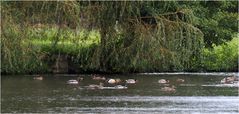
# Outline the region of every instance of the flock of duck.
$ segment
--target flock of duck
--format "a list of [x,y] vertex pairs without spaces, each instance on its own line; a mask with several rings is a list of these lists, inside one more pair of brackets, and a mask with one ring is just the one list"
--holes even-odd
[[[163,84],[164,88],[163,86],[160,90],[164,92],[172,93],[176,92],[176,88],[175,90],[176,87],[173,85],[170,86],[169,82],[170,84],[170,80],[165,79],[161,79],[159,80],[158,81],[159,84]],[[186,81],[183,79],[179,78],[175,80],[177,81],[175,82],[179,83],[183,83]]]
[[[90,89],[125,89],[129,88],[127,86],[127,84],[135,84],[139,81],[135,79],[130,79],[124,80],[124,81],[119,78],[113,79],[115,78],[106,78],[103,76],[93,75],[92,78],[92,80],[96,80],[100,81],[99,85],[95,84],[91,84],[87,86],[84,86],[85,88]],[[81,81],[85,79],[83,77],[79,77],[76,79],[72,79],[67,81],[67,84],[72,85],[76,85],[80,84]],[[110,84],[115,86],[104,86],[104,82],[105,83]],[[124,83],[124,85],[120,85],[122,84]]]
[[[90,78],[92,78],[92,80],[96,80],[100,81],[99,85],[95,84],[91,84],[87,86],[84,86],[85,88],[90,89],[127,89],[129,84],[134,84],[138,83],[138,80],[134,79],[121,80],[120,78],[107,78],[103,76],[98,75],[94,75]],[[174,85],[170,85],[170,80],[166,79],[160,79],[159,78],[158,83],[162,85],[161,91],[166,92],[172,93],[176,92],[175,86]],[[239,79],[238,80],[238,76],[229,76],[224,78],[219,82],[222,84],[233,84],[238,83]],[[83,77],[79,77],[76,79],[72,79],[67,81],[66,83],[70,85],[76,85],[81,84],[79,83],[85,79]],[[179,78],[175,80],[178,83],[183,83],[186,81],[183,79]],[[39,80],[43,80],[43,77],[39,75],[35,77],[32,79]],[[110,84],[115,86],[104,86],[104,83]]]
[[[84,86],[85,88],[90,89],[126,89],[129,87],[126,85],[132,84],[130,85],[138,83],[138,80],[136,79],[132,79],[122,80],[119,78],[107,78],[103,76],[95,75],[94,75],[90,78],[93,80],[97,80],[102,81],[98,84],[100,85],[95,84],[91,84],[87,86]],[[159,82],[158,83],[162,85],[163,86],[160,90],[164,92],[167,92],[172,93],[176,92],[175,86],[173,85],[170,86],[170,81],[166,79],[161,79],[157,81]],[[72,79],[67,81],[67,84],[72,85],[76,85],[80,84],[80,83],[83,79],[83,77],[79,77],[76,79]],[[175,81],[179,83],[184,83],[185,81],[186,80],[182,79],[179,78]],[[105,82],[106,84],[115,85],[113,86],[104,86]]]

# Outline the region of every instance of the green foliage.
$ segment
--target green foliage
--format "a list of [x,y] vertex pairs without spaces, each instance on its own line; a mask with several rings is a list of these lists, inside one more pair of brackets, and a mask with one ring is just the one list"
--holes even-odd
[[[1,47],[1,72],[4,73],[36,73],[45,72],[47,71],[47,67],[45,63],[41,60],[45,54],[41,52],[39,48],[35,48],[28,42],[27,44],[28,36],[25,37],[21,34],[26,31],[24,31],[20,30],[20,27],[12,23],[8,23],[11,22],[11,18],[8,20],[9,22],[4,22],[3,20],[4,27],[6,27],[6,28],[2,30]],[[24,44],[22,43],[25,42]]]
[[[97,52],[100,58],[96,65],[100,70],[110,72],[124,72],[135,71],[139,72],[152,71],[180,71],[185,70],[190,68],[192,64],[189,58],[195,58],[200,56],[200,50],[203,45],[202,39],[203,35],[200,30],[191,25],[191,18],[194,16],[190,12],[183,14],[183,18],[179,18],[177,12],[165,12],[162,14],[158,14],[155,9],[154,4],[158,4],[160,2],[116,2],[98,2],[93,5],[98,4],[101,10],[96,11],[98,15],[96,16],[90,16],[96,20],[96,23],[100,23],[98,27],[100,31],[101,37],[101,42],[99,48],[101,48]],[[166,2],[164,5],[170,4],[172,2]],[[119,29],[114,29],[117,27]]]
[[204,55],[202,62],[203,69],[206,69],[212,71],[228,71],[237,70],[238,66],[238,38],[232,38],[234,39],[230,41],[225,43],[226,44],[218,45],[220,46],[213,45],[213,49],[209,49],[205,48],[203,51],[203,57]]
[[[212,47],[213,44],[218,45],[219,45],[226,41],[230,41],[233,37],[234,34],[238,32],[238,1],[195,1],[191,2],[185,1],[160,1],[159,3],[155,2],[153,3],[155,3],[154,7],[151,7],[151,9],[154,8],[154,10],[160,14],[162,13],[169,12],[177,12],[178,14],[178,18],[184,18],[184,16],[191,16],[188,21],[198,28],[203,32],[204,36],[204,42],[206,47]],[[187,15],[181,16],[181,14],[190,14],[191,15]],[[167,7],[165,8],[161,9],[163,8],[161,7]]]
[[[2,71],[7,73],[48,71],[46,69],[51,67],[48,62],[53,62],[52,57],[61,54],[65,55],[80,69],[84,71],[121,72],[142,72],[165,71],[183,71],[197,69],[201,64],[202,56],[201,52],[204,46],[205,41],[208,47],[213,44],[219,44],[226,40],[230,40],[231,35],[235,32],[235,19],[237,16],[234,12],[234,2],[217,2],[210,10],[211,2],[158,1],[122,1],[112,2],[92,1],[88,2],[84,1],[64,1],[50,2],[40,1],[38,2],[2,2],[2,20],[1,28],[4,28],[2,33],[3,35],[1,46],[2,66]],[[204,49],[204,56],[208,53]],[[208,54],[208,56],[213,56],[213,54]]]
[[[78,54],[80,49],[89,47],[91,45],[95,44],[99,44],[100,37],[98,32],[96,31],[91,31],[89,32],[84,30],[80,31],[78,31],[79,33],[77,34],[70,29],[62,29],[58,34],[58,29],[56,28],[50,28],[35,29],[29,28],[29,30],[31,30],[28,35],[30,38],[29,42],[31,42],[35,47],[36,48],[41,48],[42,50],[43,51],[48,52],[52,54],[58,54],[59,52],[63,54],[71,54],[76,55]],[[56,37],[58,38],[56,42]],[[55,35],[59,34],[58,35],[58,36]]]
[[206,47],[212,47],[213,44],[217,45],[221,44],[226,41],[230,41],[233,37],[234,34],[237,33],[238,29],[238,1],[201,1],[200,4],[196,5],[193,6],[195,14],[198,18],[198,22],[194,24],[204,33],[204,41],[206,45]]

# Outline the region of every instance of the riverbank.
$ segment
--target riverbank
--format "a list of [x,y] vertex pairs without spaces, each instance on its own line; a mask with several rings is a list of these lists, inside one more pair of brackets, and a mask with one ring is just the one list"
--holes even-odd
[[[119,49],[120,45],[126,45],[124,40],[115,42],[108,46],[117,46],[113,48],[108,47],[104,51],[100,43],[100,35],[98,31],[87,31],[83,30],[78,32],[73,31],[70,29],[62,29],[59,34],[55,34],[60,31],[56,28],[28,28],[26,31],[28,36],[22,40],[16,38],[20,33],[13,31],[11,37],[2,41],[1,66],[1,74],[43,74],[48,73],[52,74],[63,73],[77,74],[82,73],[128,73],[151,72],[233,72],[237,72],[238,70],[238,45],[238,38],[234,38],[230,41],[218,46],[214,45],[212,49],[206,48],[201,49],[200,55],[188,57],[191,59],[181,59],[186,55],[177,55],[182,57],[178,61],[174,50],[171,50],[163,48],[158,48],[160,53],[148,52],[149,51],[156,50],[149,46],[143,50],[137,47],[137,42],[129,47],[123,47]],[[109,53],[109,56],[103,56],[102,53]],[[123,37],[119,35],[115,38]],[[8,43],[13,41],[13,38],[15,43]]]

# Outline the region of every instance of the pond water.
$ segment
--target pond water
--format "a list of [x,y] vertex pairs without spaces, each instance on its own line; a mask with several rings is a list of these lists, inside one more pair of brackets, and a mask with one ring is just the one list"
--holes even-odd
[[[107,84],[103,81],[93,80],[90,75],[43,75],[43,80],[34,80],[33,75],[23,76],[1,76],[1,112],[16,113],[117,113],[115,114],[129,113],[183,113],[181,114],[190,113],[239,113],[238,82],[233,84],[221,84],[221,80],[225,77],[233,75],[239,75],[236,73],[143,73],[141,74],[115,75],[103,75],[108,78],[120,78],[121,80],[125,80],[131,78],[139,80],[136,84],[127,84],[128,89],[90,89],[84,88],[90,84],[97,84],[103,82],[105,87],[112,87],[116,85]],[[67,85],[66,82],[71,79],[76,79],[80,76],[84,78],[79,85]],[[175,92],[166,92],[161,89],[166,86],[172,87],[170,86],[175,85]],[[170,84],[159,84],[158,79],[168,79]],[[183,83],[176,82],[177,78],[185,79]],[[122,85],[126,85],[123,82]]]

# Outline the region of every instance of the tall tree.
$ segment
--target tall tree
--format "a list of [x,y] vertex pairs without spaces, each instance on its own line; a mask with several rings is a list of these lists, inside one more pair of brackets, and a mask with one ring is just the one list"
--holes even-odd
[[[2,15],[12,18],[15,23],[9,23],[7,24],[30,26],[36,23],[47,24],[51,23],[59,25],[59,33],[65,23],[67,26],[74,25],[78,27],[82,25],[83,19],[86,25],[84,29],[94,29],[100,32],[100,43],[89,61],[86,62],[91,66],[102,71],[118,72],[139,71],[166,71],[183,70],[191,68],[195,63],[192,62],[200,58],[200,51],[203,46],[203,34],[200,29],[199,29],[194,26],[195,16],[192,9],[188,8],[177,8],[183,3],[174,1],[120,1],[116,2],[110,1],[105,2],[101,1],[73,1],[49,2],[43,1],[45,2],[5,2],[3,6],[3,10],[9,12]],[[58,36],[56,35],[52,42],[58,42]],[[25,37],[24,31],[17,36]],[[4,17],[5,22],[9,22]],[[72,27],[70,28],[74,29],[77,27]],[[8,39],[6,36],[4,39]]]

